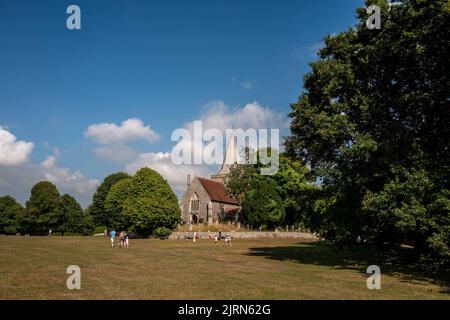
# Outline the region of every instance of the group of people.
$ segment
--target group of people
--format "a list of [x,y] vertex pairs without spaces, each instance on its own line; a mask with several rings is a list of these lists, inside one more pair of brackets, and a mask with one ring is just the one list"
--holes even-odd
[[[127,232],[123,231],[122,230],[119,234],[119,240],[120,238],[118,245],[119,248],[128,248],[129,246],[129,236]],[[110,233],[111,245],[112,247],[116,247],[115,246],[116,230],[115,232],[114,228]]]
[[[219,229],[218,234],[214,235],[214,243],[216,244],[222,239],[224,239],[226,245],[230,247],[231,247],[231,242],[232,238],[231,235],[227,234],[226,236],[222,236],[222,231],[220,230]],[[193,237],[193,242],[195,242],[200,238],[197,232],[195,231],[194,230]],[[211,238],[211,234],[209,237]]]
[[218,241],[222,239],[223,238],[225,242],[225,245],[231,247],[231,242],[232,238],[231,235],[228,234],[224,237],[223,237],[220,235],[215,235],[214,240],[216,245],[218,242]]

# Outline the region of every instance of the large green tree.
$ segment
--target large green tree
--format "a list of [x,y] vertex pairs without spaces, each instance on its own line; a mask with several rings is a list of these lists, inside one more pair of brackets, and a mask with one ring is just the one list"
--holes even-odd
[[62,223],[64,216],[61,206],[60,194],[55,185],[47,181],[43,181],[36,184],[31,191],[31,196],[26,205],[26,212],[21,222],[22,227],[26,233],[39,234],[45,234],[50,229],[56,230],[57,227]]
[[14,234],[19,231],[19,220],[23,212],[23,208],[13,197],[9,196],[0,197],[0,234]]
[[[226,184],[228,192],[244,206],[249,195],[259,188],[259,183],[263,180],[272,180],[271,184],[275,186],[275,190],[281,198],[281,202],[280,206],[284,208],[285,214],[279,224],[305,226],[309,225],[306,220],[310,215],[306,213],[311,210],[313,198],[318,187],[308,180],[309,172],[306,166],[299,161],[290,159],[283,154],[277,154],[278,159],[277,163],[278,169],[274,175],[263,176],[260,169],[264,166],[260,160],[260,152],[246,150],[245,159],[244,164],[237,164],[232,166]],[[274,150],[265,151],[270,155]],[[244,211],[245,216],[250,210]],[[254,157],[252,162],[251,157]]]
[[272,228],[280,225],[284,221],[285,215],[285,211],[282,200],[277,191],[277,186],[274,180],[270,178],[264,179],[256,179],[252,184],[252,189],[247,194],[243,205],[244,217],[245,221],[254,227]]
[[106,226],[111,227],[111,219],[105,207],[106,199],[113,185],[124,179],[131,178],[128,174],[121,172],[109,175],[105,178],[103,182],[99,185],[93,197],[92,203],[89,209],[90,215],[92,216],[94,223],[98,226]]
[[292,105],[291,135],[286,141],[286,149],[289,155],[311,165],[312,173],[321,180],[323,193],[317,202],[314,218],[316,229],[329,239],[350,241],[359,235],[369,240],[402,242],[412,240],[418,250],[449,257],[450,239],[449,235],[450,145],[450,41],[450,6],[448,0],[422,1],[405,0],[390,8],[386,0],[365,1],[367,6],[374,4],[381,8],[382,16],[381,30],[369,30],[365,24],[369,16],[364,8],[357,9],[358,24],[347,31],[325,38],[325,47],[319,51],[319,60],[311,64],[312,71],[304,77],[304,89],[297,103]]
[[113,220],[113,227],[121,229],[126,229],[133,230],[144,236],[150,235],[156,228],[161,227],[172,228],[176,222],[180,221],[181,213],[177,198],[168,184],[159,173],[149,168],[142,168],[131,178],[125,179],[119,182],[112,187],[106,200],[105,206]]
[[62,215],[61,220],[58,226],[57,231],[61,232],[63,236],[65,232],[78,233],[86,233],[86,218],[83,210],[79,203],[71,196],[65,193],[61,198],[61,207]]

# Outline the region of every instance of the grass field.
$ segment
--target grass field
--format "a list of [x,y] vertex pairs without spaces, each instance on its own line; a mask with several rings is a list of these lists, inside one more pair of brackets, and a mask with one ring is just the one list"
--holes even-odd
[[[0,236],[0,299],[450,299],[450,285],[449,274],[431,272],[428,268],[413,264],[407,259],[408,249],[393,252],[362,248],[350,253],[338,253],[331,247],[318,243],[276,239],[264,240],[235,240],[231,249],[225,246],[223,242],[216,246],[212,241],[204,240],[195,243],[185,240],[175,241],[153,240],[131,240],[129,249],[110,248],[109,239],[89,237],[12,237]],[[382,272],[382,290],[367,290],[365,269],[372,264],[380,265]],[[66,286],[66,268],[70,265],[78,265],[81,269],[81,290],[68,290]]]

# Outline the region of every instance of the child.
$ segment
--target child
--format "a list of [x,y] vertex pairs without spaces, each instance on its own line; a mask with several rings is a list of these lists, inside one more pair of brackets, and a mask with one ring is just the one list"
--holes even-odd
[[230,247],[231,247],[231,235],[227,235],[225,238],[225,244]]
[[129,247],[129,236],[126,232],[124,238],[124,247],[127,248]]
[[124,247],[125,235],[125,233],[123,232],[120,233],[120,238],[119,247]]

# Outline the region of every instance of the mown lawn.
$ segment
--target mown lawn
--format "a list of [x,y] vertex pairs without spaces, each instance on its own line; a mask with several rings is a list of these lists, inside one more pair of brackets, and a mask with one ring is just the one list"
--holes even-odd
[[[209,240],[197,241],[131,240],[129,249],[110,248],[109,239],[89,237],[12,237],[0,236],[0,299],[450,299],[450,285],[449,274],[444,272],[433,272],[431,268],[415,264],[408,260],[409,250],[383,251],[367,248],[361,248],[351,252],[337,253],[332,247],[319,243],[277,239],[263,240],[234,240],[232,248],[225,247],[223,242],[216,246]],[[365,269],[372,264],[380,265],[382,273],[382,290],[367,290]],[[78,265],[81,269],[81,290],[68,290],[66,286],[66,268],[70,265]]]

